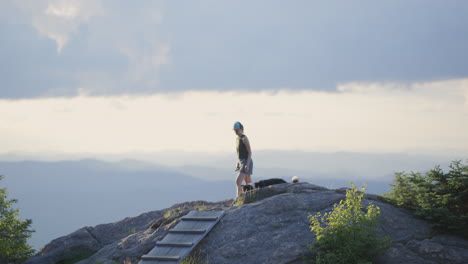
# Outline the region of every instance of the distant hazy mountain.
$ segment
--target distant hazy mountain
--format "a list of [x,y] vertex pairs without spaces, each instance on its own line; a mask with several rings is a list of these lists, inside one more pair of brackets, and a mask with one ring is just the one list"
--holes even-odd
[[209,182],[146,163],[126,160],[118,163],[109,163],[93,160],[84,160],[80,161],[44,162],[25,161],[21,162],[0,162],[0,175],[4,175],[5,179],[1,181],[2,187],[7,187],[9,191],[9,198],[14,198],[20,200],[16,205],[20,210],[21,217],[33,219],[33,227],[36,231],[29,242],[37,248],[41,247],[52,239],[69,233],[84,226],[116,221],[121,219],[148,211],[164,208],[176,203],[194,200],[216,201],[231,198],[235,195],[235,190],[232,182]]

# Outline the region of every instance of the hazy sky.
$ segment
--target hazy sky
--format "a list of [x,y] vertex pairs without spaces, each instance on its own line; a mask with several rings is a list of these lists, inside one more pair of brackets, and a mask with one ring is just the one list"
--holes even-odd
[[468,153],[468,15],[468,1],[395,0],[391,1],[197,1],[26,0],[11,1],[0,1],[0,154],[33,152],[104,153],[178,151],[209,152],[227,152],[233,149],[234,134],[230,130],[233,123],[238,120],[244,123],[254,149],[273,150],[376,152],[446,152]]

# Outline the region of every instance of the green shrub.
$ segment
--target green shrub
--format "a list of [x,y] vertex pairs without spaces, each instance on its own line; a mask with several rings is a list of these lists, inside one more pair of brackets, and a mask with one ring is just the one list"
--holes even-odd
[[352,189],[346,191],[346,198],[335,205],[332,211],[324,214],[309,215],[310,225],[311,231],[315,232],[316,240],[315,245],[309,245],[309,248],[316,253],[315,263],[320,264],[336,264],[371,263],[372,259],[386,250],[390,245],[391,241],[389,237],[378,237],[376,228],[379,223],[377,219],[380,213],[380,207],[371,204],[365,208],[362,204],[362,199],[364,195],[365,187],[361,188],[361,192],[351,183]]
[[[19,210],[12,208],[13,203],[18,201],[14,199],[9,200],[7,197],[8,192],[6,188],[4,188],[0,190],[0,263],[10,264],[11,263],[22,263],[34,254],[34,250],[27,243],[27,239],[31,237],[31,235],[34,231],[30,229],[33,220],[28,219],[24,221],[19,218]],[[0,181],[4,177],[0,175]]]
[[391,192],[385,195],[393,204],[409,209],[417,215],[430,222],[437,232],[445,233],[458,234],[468,239],[468,166],[459,161],[453,161],[450,165],[450,170],[446,173],[438,166],[428,172],[424,175],[418,172],[412,172],[408,174],[401,172],[396,173],[392,185]]

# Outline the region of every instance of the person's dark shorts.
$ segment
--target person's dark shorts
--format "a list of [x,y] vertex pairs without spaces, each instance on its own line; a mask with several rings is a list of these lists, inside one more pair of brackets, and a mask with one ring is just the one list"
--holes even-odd
[[245,171],[245,167],[247,160],[248,159],[239,159],[237,165],[236,171],[238,171],[245,174],[252,175],[253,173],[253,161],[252,159],[250,163],[249,170],[247,171]]

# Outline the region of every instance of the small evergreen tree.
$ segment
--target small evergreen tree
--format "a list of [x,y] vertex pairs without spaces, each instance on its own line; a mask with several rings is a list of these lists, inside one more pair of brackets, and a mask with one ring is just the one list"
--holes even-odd
[[[19,210],[12,208],[13,203],[18,201],[14,199],[7,199],[8,189],[4,188],[0,190],[0,263],[5,264],[22,263],[34,254],[32,247],[27,244],[27,240],[34,231],[30,229],[32,222],[30,219],[23,221],[18,217]],[[4,177],[0,175],[0,181]]]
[[429,221],[436,230],[443,233],[453,233],[468,238],[468,165],[464,165],[461,161],[453,161],[450,165],[450,170],[446,173],[438,166],[428,172],[424,175],[418,172],[412,172],[409,174],[402,172],[396,173],[392,186],[391,192],[385,195],[395,205],[409,209],[422,218]]
[[313,246],[309,246],[311,250],[315,251],[317,255],[315,261],[318,264],[357,264],[372,263],[372,259],[382,253],[389,248],[391,241],[390,237],[381,237],[377,235],[378,217],[380,213],[380,208],[372,204],[368,205],[365,209],[362,204],[362,200],[365,190],[364,186],[360,193],[355,186],[351,183],[352,189],[346,192],[346,199],[341,201],[335,205],[333,210],[323,215],[320,212],[315,215],[309,215],[311,231],[315,232],[317,242]]

